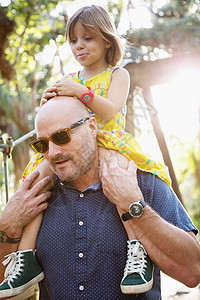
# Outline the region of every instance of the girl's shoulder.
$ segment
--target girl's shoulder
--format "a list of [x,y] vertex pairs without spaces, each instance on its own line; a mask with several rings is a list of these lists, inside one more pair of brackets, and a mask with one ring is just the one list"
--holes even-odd
[[120,72],[123,68],[119,66],[115,66],[113,67],[109,67],[107,70],[111,75],[116,71]]
[[113,66],[115,67],[109,67],[99,74],[98,74],[94,77],[102,78],[100,77],[104,78],[111,79],[113,74],[116,70],[118,70],[122,69],[122,68],[118,66]]
[[116,66],[112,67],[108,67],[108,69],[107,70],[111,72],[111,73],[118,69],[120,69],[120,67],[119,66]]
[[111,73],[115,73],[113,72],[117,71],[121,73],[127,73],[128,72],[125,68],[118,66],[114,66],[116,67],[111,67],[106,70],[110,71]]
[[118,79],[119,80],[123,79],[130,80],[129,74],[127,70],[122,67],[118,66],[110,68],[110,79],[111,81],[114,75],[116,79],[117,77]]
[[[118,66],[114,66],[116,67],[111,67],[107,69],[110,73],[111,74],[111,78],[114,72],[120,74],[121,75],[128,74],[128,72],[125,68]],[[118,72],[115,72],[116,71]]]

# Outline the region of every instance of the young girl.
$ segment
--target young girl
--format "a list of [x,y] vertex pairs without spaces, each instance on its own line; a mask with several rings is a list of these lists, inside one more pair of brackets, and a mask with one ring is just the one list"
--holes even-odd
[[[80,64],[82,68],[79,72],[70,74],[57,81],[54,86],[47,89],[43,94],[42,105],[51,98],[57,95],[61,95],[74,96],[83,101],[88,108],[94,115],[98,124],[98,145],[104,148],[100,148],[100,155],[109,156],[109,150],[102,150],[106,148],[116,150],[122,154],[129,160],[133,160],[141,170],[155,174],[170,184],[167,168],[158,163],[153,160],[142,151],[139,145],[132,136],[124,132],[125,112],[125,102],[128,94],[129,84],[129,77],[127,71],[116,66],[122,57],[122,45],[116,31],[115,27],[108,14],[102,7],[92,5],[78,10],[70,19],[67,29],[67,38],[70,44],[72,52],[75,58]],[[17,253],[12,255],[16,261],[13,272],[3,282],[0,287],[0,296],[12,296],[20,293],[26,289],[32,284],[38,282],[44,278],[44,274],[39,266],[33,267],[37,264],[34,253],[36,237],[42,218],[42,213],[25,228]],[[153,282],[153,265],[144,248],[138,240],[136,235],[129,234],[128,225],[124,223],[129,236],[127,260],[123,278],[121,282],[121,289],[124,294],[138,293],[142,293],[151,289]],[[24,178],[37,167],[40,172],[38,180],[47,175],[52,175],[52,180],[51,187],[55,184],[55,177],[42,155],[38,153],[30,162],[24,174]],[[123,157],[118,159],[124,167]],[[12,256],[8,256],[5,264],[9,262]],[[40,151],[37,147],[35,150]]]

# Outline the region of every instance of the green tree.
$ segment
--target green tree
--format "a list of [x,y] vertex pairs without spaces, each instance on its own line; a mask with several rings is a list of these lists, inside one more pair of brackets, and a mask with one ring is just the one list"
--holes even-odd
[[180,183],[182,186],[183,192],[184,190],[187,194],[188,187],[189,189],[189,199],[186,200],[186,206],[189,211],[192,218],[196,226],[200,229],[200,155],[199,157],[200,149],[200,133],[199,131],[195,140],[192,144],[188,145],[185,145],[186,150],[181,158],[182,163],[184,160],[184,166],[181,171],[180,174]]
[[[63,73],[62,64],[59,55],[59,46],[65,42],[65,32],[67,20],[67,15],[65,10],[59,9],[57,0],[48,1],[46,0],[34,0],[30,1],[18,0],[12,0],[9,6],[0,8],[0,42],[5,41],[1,43],[0,52],[0,69],[1,73],[0,80],[0,129],[2,133],[7,132],[15,140],[23,135],[33,129],[33,122],[36,108],[39,104],[43,90],[47,87],[52,75],[53,62],[47,63],[42,65],[40,62],[40,55],[50,44],[54,49],[54,57],[57,57],[60,64],[60,72]],[[12,155],[14,165],[16,184],[17,186],[23,170],[29,160],[28,142],[23,143],[14,148]]]
[[130,17],[130,26],[125,33],[125,37],[128,41],[129,47],[129,51],[127,51],[127,57],[129,58],[133,57],[133,59],[137,58],[139,63],[145,56],[145,60],[158,59],[160,58],[160,53],[164,51],[169,55],[199,51],[200,49],[200,0],[175,0],[167,1],[165,5],[158,7],[158,1],[152,0],[144,0],[139,2],[141,7],[146,7],[150,15],[152,24],[152,28],[133,28],[131,24],[132,12],[138,8],[138,2],[129,0],[127,9]]

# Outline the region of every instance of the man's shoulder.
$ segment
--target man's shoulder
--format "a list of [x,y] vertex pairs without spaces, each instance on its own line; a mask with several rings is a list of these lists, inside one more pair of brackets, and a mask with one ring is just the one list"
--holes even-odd
[[169,200],[177,200],[177,198],[171,187],[169,187],[167,183],[156,175],[149,172],[141,171],[143,170],[138,170],[137,173],[138,184],[143,194],[144,198],[149,200],[147,202],[152,203],[155,201],[155,197],[158,201],[162,202],[168,199]]
[[161,179],[155,174],[153,174],[149,172],[143,171],[139,169],[137,171],[137,175],[138,183],[141,189],[142,188],[150,189],[155,188],[160,188],[168,190],[172,190],[171,189],[165,181]]

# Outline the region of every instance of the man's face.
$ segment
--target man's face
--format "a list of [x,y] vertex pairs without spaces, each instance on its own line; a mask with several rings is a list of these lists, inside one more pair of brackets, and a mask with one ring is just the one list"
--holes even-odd
[[[84,175],[88,173],[93,166],[96,155],[95,142],[95,135],[92,134],[91,127],[91,118],[85,123],[76,128],[70,130],[71,140],[69,143],[62,145],[57,145],[50,141],[49,142],[49,149],[44,155],[45,159],[49,162],[51,168],[62,181],[71,182],[75,181]],[[37,128],[38,138],[47,138],[57,131],[67,127],[70,127],[74,122],[78,121],[82,118],[78,113],[77,117],[64,113],[64,107],[62,108],[57,107],[57,111],[53,113],[50,111],[45,112],[42,117],[39,118],[37,122]]]

